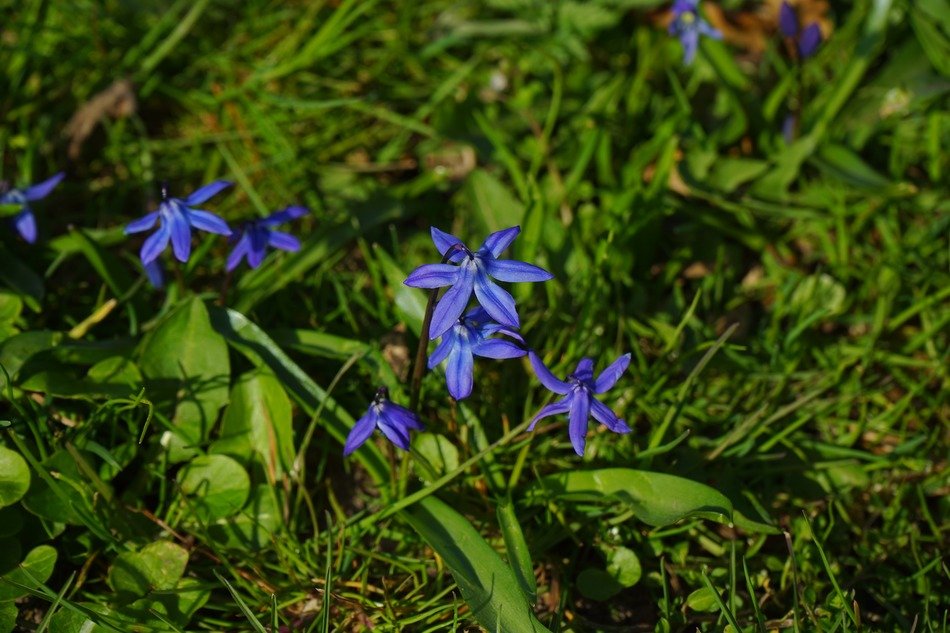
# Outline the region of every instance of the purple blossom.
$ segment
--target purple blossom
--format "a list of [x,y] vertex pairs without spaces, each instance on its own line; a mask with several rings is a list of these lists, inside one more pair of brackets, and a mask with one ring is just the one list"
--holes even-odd
[[612,410],[595,398],[593,394],[601,394],[611,389],[628,367],[631,357],[629,353],[621,356],[610,365],[595,379],[593,375],[593,361],[589,358],[583,358],[578,364],[574,372],[563,381],[555,377],[548,369],[534,351],[529,351],[529,358],[536,375],[544,386],[551,391],[565,397],[543,407],[535,417],[529,427],[530,431],[542,418],[561,413],[569,413],[569,436],[576,453],[582,457],[585,448],[588,417],[592,415],[594,419],[608,427],[613,432],[624,434],[630,432],[630,428]]
[[715,39],[722,39],[722,33],[708,24],[705,19],[700,16],[698,10],[698,0],[674,0],[672,7],[673,18],[668,28],[669,33],[679,38],[684,51],[683,64],[690,65],[695,57],[701,35]]
[[126,235],[150,230],[160,220],[160,227],[144,241],[140,254],[143,265],[148,265],[156,259],[171,241],[174,256],[181,262],[187,262],[191,251],[191,228],[228,236],[232,233],[226,222],[218,216],[207,211],[191,208],[195,205],[201,204],[232,184],[230,181],[218,180],[202,187],[183,199],[169,197],[165,186],[162,187],[162,200],[157,211],[152,212],[128,224],[125,229]]
[[240,264],[241,260],[246,258],[248,265],[252,268],[258,268],[266,254],[267,246],[287,251],[296,251],[300,249],[300,241],[295,237],[287,233],[271,230],[274,226],[293,220],[307,214],[307,208],[300,206],[290,206],[285,209],[274,213],[265,218],[247,222],[240,228],[238,236],[232,236],[232,241],[237,243],[228,258],[226,268],[229,272],[233,270]]
[[160,289],[164,287],[164,271],[159,260],[156,259],[144,265],[146,276],[153,287]]
[[404,450],[408,450],[410,445],[409,430],[424,430],[423,426],[413,412],[401,406],[395,404],[388,399],[388,390],[384,387],[380,387],[366,413],[356,423],[347,438],[344,446],[343,455],[347,456],[361,446],[372,434],[374,430],[378,427],[393,444]]
[[44,181],[23,189],[12,189],[0,194],[0,205],[20,205],[20,211],[13,217],[12,222],[15,229],[25,241],[32,244],[37,240],[37,228],[36,221],[29,203],[45,198],[66,176],[62,171]]
[[421,265],[411,273],[404,282],[407,286],[430,289],[450,286],[435,307],[428,337],[434,340],[454,326],[466,308],[473,292],[480,304],[497,323],[508,327],[519,328],[520,324],[513,297],[493,282],[491,278],[507,282],[529,282],[544,281],[554,278],[552,274],[538,266],[514,260],[501,260],[496,258],[514,241],[521,227],[515,226],[490,234],[479,249],[473,252],[458,238],[432,227],[430,236],[447,263]]
[[473,384],[474,356],[496,359],[509,359],[523,356],[527,353],[522,347],[510,341],[499,338],[488,338],[494,334],[502,334],[512,337],[523,344],[523,340],[517,332],[493,322],[487,312],[482,307],[476,307],[470,311],[443,334],[441,341],[428,360],[428,368],[432,369],[447,359],[446,374],[446,382],[449,393],[458,401],[471,395]]
[[817,50],[822,40],[822,35],[819,24],[815,22],[809,24],[803,29],[799,29],[798,15],[788,2],[783,1],[780,7],[779,16],[779,31],[784,37],[795,39],[800,57],[804,59],[813,55]]

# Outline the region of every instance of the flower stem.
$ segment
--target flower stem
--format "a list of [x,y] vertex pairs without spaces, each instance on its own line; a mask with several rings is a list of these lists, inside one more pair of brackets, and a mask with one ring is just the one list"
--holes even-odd
[[219,293],[218,302],[217,300],[218,305],[223,307],[226,306],[227,297],[232,279],[233,275],[233,270],[227,271]]

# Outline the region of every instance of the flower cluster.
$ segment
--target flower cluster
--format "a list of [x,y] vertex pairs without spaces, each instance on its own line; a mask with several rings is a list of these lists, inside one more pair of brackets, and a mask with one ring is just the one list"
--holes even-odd
[[[411,272],[404,283],[412,287],[436,290],[448,287],[432,310],[430,299],[431,318],[428,330],[423,332],[423,340],[442,338],[426,363],[430,370],[444,362],[447,391],[457,400],[467,398],[474,389],[474,356],[495,359],[510,359],[527,355],[542,385],[564,398],[542,408],[531,424],[531,429],[542,418],[559,413],[567,413],[569,417],[569,436],[577,454],[584,455],[588,419],[591,415],[614,432],[625,433],[631,431],[625,422],[593,396],[608,391],[626,370],[630,360],[629,354],[620,357],[594,380],[592,359],[582,359],[575,372],[562,381],[553,376],[534,351],[528,349],[518,330],[520,322],[513,297],[494,282],[542,282],[554,277],[541,267],[524,262],[499,258],[519,234],[520,227],[515,226],[490,234],[479,248],[473,251],[458,238],[433,227],[431,238],[442,258],[440,263],[422,265]],[[369,438],[374,428],[378,427],[399,448],[408,449],[408,430],[422,428],[414,414],[388,400],[388,395],[381,389],[367,412],[355,425],[346,441],[344,454],[348,455]],[[465,312],[474,296],[478,305]]]
[[822,40],[822,34],[818,22],[812,22],[800,30],[798,17],[795,11],[788,2],[783,1],[780,7],[779,16],[779,30],[782,35],[795,43],[798,54],[801,59],[805,59],[813,55],[817,50]]
[[700,35],[716,39],[722,39],[722,33],[708,24],[704,18],[699,14],[698,4],[699,0],[674,0],[672,7],[672,20],[669,25],[668,32],[678,38],[682,44],[684,56],[683,63],[687,65],[691,64],[697,52]]
[[273,231],[271,227],[300,217],[308,213],[304,207],[292,206],[274,213],[266,218],[244,223],[236,235],[223,219],[211,212],[194,208],[234,184],[225,180],[218,180],[200,188],[183,199],[169,196],[167,186],[162,186],[160,208],[128,224],[125,228],[126,235],[150,230],[158,223],[158,229],[145,240],[141,248],[140,257],[150,282],[157,287],[163,286],[163,273],[156,260],[171,242],[174,257],[181,262],[187,262],[191,252],[191,228],[230,237],[235,245],[228,259],[226,269],[231,273],[245,257],[251,269],[258,267],[263,260],[268,246],[288,251],[299,251],[300,243],[294,236],[281,232]]
[[65,177],[64,172],[60,172],[50,178],[40,183],[21,189],[12,189],[4,192],[0,190],[0,205],[13,205],[18,206],[20,210],[14,215],[12,221],[14,228],[25,241],[32,244],[37,240],[37,227],[35,218],[29,203],[44,199]]

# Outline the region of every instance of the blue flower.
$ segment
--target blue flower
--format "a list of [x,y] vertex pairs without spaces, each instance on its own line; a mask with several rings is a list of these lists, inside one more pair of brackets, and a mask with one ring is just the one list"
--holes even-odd
[[45,198],[65,177],[64,172],[60,172],[50,178],[42,182],[23,189],[14,189],[0,194],[0,205],[19,205],[22,209],[11,219],[15,229],[25,241],[32,244],[36,241],[37,233],[36,221],[29,203]]
[[814,55],[822,40],[822,34],[818,22],[813,22],[800,31],[797,14],[788,2],[783,1],[780,7],[779,18],[779,30],[785,37],[795,39],[800,57],[804,59]]
[[409,430],[424,430],[423,426],[413,412],[391,402],[388,398],[388,390],[384,387],[380,387],[365,415],[358,420],[349,434],[345,443],[343,453],[346,457],[361,446],[372,434],[374,430],[378,427],[393,444],[404,450],[408,450],[410,445]]
[[698,0],[674,0],[672,8],[673,19],[668,28],[669,33],[679,38],[684,50],[683,62],[687,65],[691,64],[698,48],[700,34],[715,39],[722,39],[722,33],[708,24],[698,13]]
[[473,291],[478,301],[495,321],[504,326],[518,328],[520,324],[513,297],[493,282],[491,278],[507,282],[523,282],[544,281],[554,278],[552,274],[535,265],[513,260],[502,260],[496,259],[513,241],[520,231],[520,227],[516,226],[490,234],[479,249],[473,252],[458,238],[431,227],[431,237],[437,248],[448,263],[422,265],[415,269],[404,282],[407,286],[430,289],[450,286],[438,303],[434,311],[429,333],[429,339],[435,339],[454,326],[467,306]]
[[231,234],[231,230],[223,219],[208,211],[193,209],[194,205],[201,204],[233,183],[227,181],[219,180],[202,187],[184,199],[169,197],[165,186],[162,187],[162,200],[157,211],[152,212],[128,224],[125,229],[126,235],[150,230],[160,220],[160,227],[144,241],[140,254],[143,265],[148,265],[156,259],[171,241],[173,251],[176,258],[181,262],[187,262],[191,251],[191,227],[226,236]]
[[523,343],[521,336],[516,332],[494,322],[483,308],[477,306],[456,322],[454,326],[444,333],[441,341],[428,360],[428,369],[433,369],[447,358],[446,382],[449,393],[458,401],[471,395],[473,384],[474,356],[496,359],[509,359],[523,356],[527,353],[523,348],[508,340],[488,337],[496,333],[505,334]]
[[576,453],[582,457],[585,448],[588,419],[590,415],[614,432],[624,434],[630,432],[630,427],[611,410],[593,396],[610,390],[628,367],[631,357],[629,353],[621,356],[610,365],[594,380],[593,373],[593,361],[587,357],[581,360],[572,374],[564,381],[557,379],[548,369],[534,351],[529,351],[529,358],[536,375],[545,387],[555,393],[565,397],[542,408],[532,421],[528,430],[532,430],[539,420],[552,415],[563,413],[569,413],[569,436]]
[[144,265],[146,276],[153,287],[160,289],[164,287],[164,272],[159,260],[156,259]]
[[257,268],[263,260],[268,246],[287,251],[296,251],[300,249],[300,243],[296,237],[287,233],[272,230],[271,227],[293,220],[307,214],[307,208],[300,206],[290,206],[283,210],[276,212],[265,218],[247,222],[240,228],[239,236],[232,236],[232,241],[236,241],[236,245],[228,257],[226,268],[228,272],[234,270],[240,263],[245,257],[250,268]]

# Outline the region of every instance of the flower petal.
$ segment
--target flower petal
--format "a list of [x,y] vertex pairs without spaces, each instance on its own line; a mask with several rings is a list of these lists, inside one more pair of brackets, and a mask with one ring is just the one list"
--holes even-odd
[[[440,254],[444,256],[448,250],[457,244],[465,246],[462,240],[453,235],[447,233],[440,230],[435,227],[430,227],[430,234],[432,240]],[[458,250],[450,257],[449,262],[457,263],[466,256],[464,250]]]
[[628,367],[631,359],[631,354],[627,353],[619,357],[598,376],[595,382],[594,393],[601,394],[612,388]]
[[151,285],[159,290],[164,287],[164,273],[161,265],[158,260],[154,260],[144,266],[145,273]]
[[297,205],[291,205],[280,211],[273,213],[269,216],[259,221],[261,225],[269,227],[285,223],[301,217],[308,214],[309,210],[305,207]]
[[473,381],[474,361],[470,344],[463,342],[453,348],[448,357],[448,362],[446,368],[446,383],[449,393],[457,400],[462,400],[471,394],[473,387]]
[[798,30],[798,21],[797,14],[787,1],[783,1],[780,6],[778,23],[781,34],[786,37],[796,37]]
[[288,233],[277,231],[270,231],[268,238],[268,245],[274,248],[286,251],[293,252],[300,250],[301,245],[298,239],[294,236]]
[[366,441],[372,434],[377,425],[378,415],[373,407],[376,405],[371,405],[366,414],[358,420],[348,435],[343,450],[343,455],[348,456]]
[[622,434],[629,433],[631,430],[627,425],[624,420],[619,418],[612,410],[595,398],[591,398],[591,413],[596,420],[606,426],[613,432]]
[[457,343],[458,338],[455,334],[454,327],[443,334],[442,339],[428,359],[427,365],[429,369],[433,369],[444,361],[450,352]]
[[168,227],[171,237],[172,247],[175,257],[182,263],[187,262],[191,251],[191,235],[190,226],[184,215],[180,213],[172,213],[167,215],[163,228]]
[[240,263],[241,260],[246,257],[250,246],[250,241],[246,232],[242,232],[240,238],[228,257],[226,265],[226,269],[229,273],[236,268]]
[[555,377],[533,350],[529,350],[528,354],[530,362],[535,373],[539,380],[548,390],[561,395],[567,394],[570,390],[570,385],[566,382],[560,380]]
[[31,244],[35,242],[37,237],[37,227],[35,217],[32,212],[28,207],[24,206],[22,210],[14,216],[13,220],[14,228],[26,242]]
[[232,182],[224,180],[217,180],[200,188],[192,193],[184,199],[184,206],[191,207],[203,203],[224,189],[233,185]]
[[154,211],[138,219],[131,222],[125,227],[124,232],[126,234],[132,234],[145,231],[151,229],[155,224],[160,214],[159,211]]
[[541,282],[549,280],[555,277],[551,273],[538,266],[531,264],[515,260],[493,260],[485,261],[487,271],[490,276],[500,281],[509,282]]
[[683,62],[686,65],[690,65],[694,59],[698,48],[699,32],[694,27],[683,31],[678,35],[683,48],[684,53]]
[[42,182],[31,186],[22,191],[26,201],[33,201],[41,199],[45,197],[65,178],[65,172],[60,172]]
[[822,41],[822,34],[818,23],[811,23],[803,30],[798,43],[799,52],[802,58],[808,58],[814,54]]
[[476,297],[480,303],[494,320],[501,324],[516,328],[520,326],[518,315],[516,311],[514,299],[509,293],[493,282],[483,271],[479,270],[475,275],[474,282],[474,289]]
[[247,257],[248,264],[251,268],[255,268],[259,267],[266,255],[268,239],[268,229],[252,225],[247,231],[249,242],[249,247]]
[[514,240],[520,232],[520,225],[508,228],[490,234],[484,241],[478,252],[482,254],[491,253],[492,257],[497,258]]
[[144,265],[147,265],[156,259],[167,246],[170,238],[170,233],[169,228],[166,224],[162,224],[159,228],[144,241],[140,251],[140,257]]
[[591,397],[586,391],[580,390],[575,395],[572,401],[571,407],[569,415],[570,419],[569,426],[569,436],[575,451],[577,455],[583,456],[586,442],[586,436],[591,403]]
[[410,444],[410,440],[408,430],[400,426],[392,425],[381,418],[378,426],[383,433],[392,444],[403,450],[409,450]]
[[486,339],[479,342],[472,347],[472,353],[482,357],[496,359],[508,359],[521,357],[526,355],[526,351],[522,348],[509,341],[502,339]]
[[383,402],[381,412],[381,420],[394,426],[407,429],[424,430],[423,426],[414,412],[406,408],[387,400]]
[[533,419],[527,430],[532,431],[539,420],[554,415],[568,412],[571,407],[572,396],[568,396],[557,401],[544,406]]
[[413,270],[403,283],[411,287],[432,289],[455,284],[459,275],[460,267],[449,264],[424,264]]
[[585,383],[593,386],[593,368],[594,364],[592,359],[583,357],[576,367],[573,376]]
[[715,40],[719,40],[723,39],[723,34],[717,29],[713,27],[703,20],[700,20],[696,26],[697,29],[700,34]]
[[226,236],[231,235],[232,232],[226,221],[215,214],[204,210],[188,209],[187,214],[188,221],[191,226],[197,229]]
[[474,273],[471,267],[463,265],[456,268],[457,272],[457,277],[453,285],[444,294],[436,305],[430,327],[429,336],[430,340],[437,338],[443,334],[454,325],[464,311],[471,297],[474,280]]

